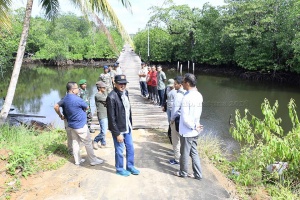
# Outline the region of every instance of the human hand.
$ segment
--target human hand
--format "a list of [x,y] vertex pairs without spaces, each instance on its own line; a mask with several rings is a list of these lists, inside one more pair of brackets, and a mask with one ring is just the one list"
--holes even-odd
[[203,131],[203,125],[200,124],[196,126],[196,131],[199,133]]
[[120,144],[121,143],[124,141],[124,138],[122,134],[121,134],[117,136],[117,140]]

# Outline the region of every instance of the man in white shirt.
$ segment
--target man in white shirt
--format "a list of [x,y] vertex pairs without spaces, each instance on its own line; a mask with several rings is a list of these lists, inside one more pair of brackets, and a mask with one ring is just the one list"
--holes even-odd
[[140,84],[141,94],[143,97],[147,97],[148,93],[146,81],[146,77],[148,72],[147,67],[145,67],[145,63],[143,61],[141,64],[141,69],[139,71],[139,80]]
[[[197,144],[200,132],[202,131],[203,127],[200,123],[200,118],[202,111],[202,107],[203,97],[198,91],[196,87],[196,78],[193,74],[187,73],[184,77],[183,84],[183,88],[187,91],[184,96],[181,104],[180,111],[180,120],[179,124],[180,144],[181,144],[180,151],[180,171],[176,172],[175,171],[175,175],[181,177],[188,177],[186,176],[192,177],[198,180],[202,180],[202,172],[200,160],[197,149]],[[192,162],[193,174],[188,174],[189,156],[192,158]]]

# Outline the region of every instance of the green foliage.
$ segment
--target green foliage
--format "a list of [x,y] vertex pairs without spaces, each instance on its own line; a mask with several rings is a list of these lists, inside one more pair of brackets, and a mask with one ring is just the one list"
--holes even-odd
[[39,133],[35,131],[22,126],[18,127],[11,127],[7,125],[0,126],[0,148],[6,150],[10,152],[8,158],[1,158],[8,162],[7,168],[7,172],[11,175],[15,175],[18,173],[25,177],[38,171],[43,170],[50,169],[54,169],[60,166],[65,163],[65,159],[60,159],[53,163],[48,161],[48,157],[53,154],[58,154],[63,156],[68,157],[67,150],[63,143],[66,139],[66,135],[64,131],[54,130],[49,132],[45,132]]
[[[300,158],[300,126],[298,117],[296,111],[296,105],[293,99],[291,99],[288,105],[289,115],[293,125],[292,130],[285,134],[280,124],[282,119],[275,117],[279,105],[277,101],[272,107],[266,98],[261,107],[263,116],[262,120],[250,114],[250,113],[246,108],[244,117],[242,117],[238,109],[236,111],[236,126],[231,128],[232,135],[237,141],[242,142],[243,146],[240,154],[235,162],[233,162],[234,169],[240,172],[240,176],[230,176],[239,184],[249,187],[257,187],[263,184],[268,188],[272,196],[283,198],[284,195],[299,195],[296,191],[294,194],[291,192],[296,190],[295,186],[299,185],[300,170],[299,166]],[[288,168],[284,173],[284,180],[281,191],[285,190],[290,191],[282,194],[276,193],[269,184],[269,182],[273,182],[279,179],[277,172],[272,174],[265,172],[267,165],[274,163],[276,161],[288,162],[289,166]],[[247,119],[249,115],[251,119]]]
[[[208,4],[204,4],[203,8],[190,8],[186,5],[175,5],[172,0],[166,1],[163,7],[157,6],[151,7],[152,15],[148,23],[152,27],[150,31],[154,32],[153,27],[158,28],[166,32],[156,33],[156,37],[169,38],[168,54],[164,54],[165,49],[156,48],[155,50],[151,49],[150,57],[152,61],[157,61],[155,54],[161,53],[162,57],[159,61],[185,61],[189,60],[200,64],[219,65],[234,65],[247,70],[254,70],[264,72],[278,71],[278,70],[299,72],[300,54],[299,43],[300,22],[299,18],[300,8],[300,2],[296,0],[284,1],[286,0],[258,0],[240,1],[228,0],[226,5],[221,7],[214,7]],[[136,52],[141,52],[142,59],[145,59],[145,50],[147,47],[147,37],[146,30],[141,30],[134,38],[136,48]],[[155,42],[150,40],[150,46],[154,46]]]

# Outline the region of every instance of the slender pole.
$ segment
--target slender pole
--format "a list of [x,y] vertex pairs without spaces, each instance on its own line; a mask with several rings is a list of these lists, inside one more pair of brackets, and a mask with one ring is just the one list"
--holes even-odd
[[149,30],[149,24],[148,27],[148,62],[150,66],[150,43]]
[[180,66],[180,73],[182,76],[182,63]]
[[189,60],[188,62],[188,74],[189,72]]
[[193,63],[193,75],[194,73],[195,67],[195,63]]
[[177,69],[177,73],[179,70],[179,62],[178,60]]

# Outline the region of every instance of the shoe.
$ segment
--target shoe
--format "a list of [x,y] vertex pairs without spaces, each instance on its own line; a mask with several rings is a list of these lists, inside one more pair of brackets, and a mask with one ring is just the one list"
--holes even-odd
[[95,133],[95,130],[90,128],[89,131],[91,133]]
[[131,168],[126,170],[129,172],[134,175],[139,175],[140,173],[141,172],[134,167]]
[[178,177],[185,178],[186,176],[181,175],[179,171],[175,172],[174,171],[174,175]]
[[175,164],[179,165],[179,161],[178,163],[175,159],[171,159],[170,161],[169,159],[169,163],[172,165],[177,165]]
[[102,164],[104,161],[98,158],[96,158],[96,161],[90,163],[90,165],[94,166],[97,165]]
[[93,141],[93,148],[94,150],[98,150],[98,145],[96,141]]
[[130,176],[131,173],[130,172],[126,170],[121,170],[123,171],[117,171],[116,174],[120,175],[125,177]]
[[79,166],[80,164],[85,162],[85,159],[81,159],[80,162],[81,163],[75,163],[75,165]]

